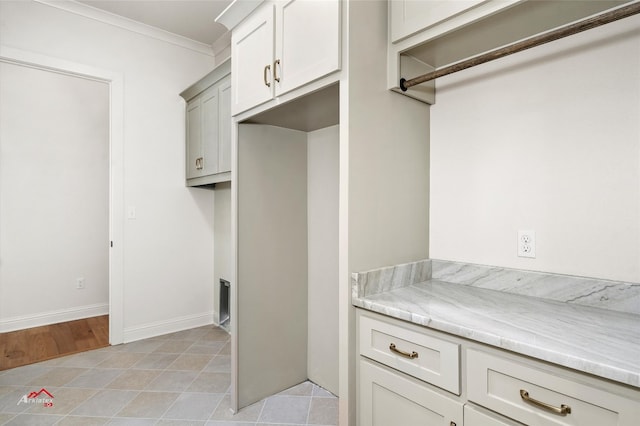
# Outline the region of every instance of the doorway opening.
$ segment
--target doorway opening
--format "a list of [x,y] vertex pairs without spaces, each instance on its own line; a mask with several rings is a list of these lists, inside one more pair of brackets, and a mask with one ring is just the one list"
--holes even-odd
[[0,333],[94,318],[108,321],[108,342],[115,345],[123,341],[122,299],[123,217],[114,213],[122,210],[123,181],[122,154],[123,77],[119,74],[0,45],[0,70],[2,77],[0,104],[0,147],[2,151],[0,177]]

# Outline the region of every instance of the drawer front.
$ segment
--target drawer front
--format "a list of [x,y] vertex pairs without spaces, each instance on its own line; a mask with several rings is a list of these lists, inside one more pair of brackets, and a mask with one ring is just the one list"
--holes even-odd
[[439,393],[418,380],[412,378],[401,373],[388,369],[364,358],[360,358],[359,373],[359,379],[358,422],[359,426],[391,426],[395,425],[408,426],[422,426],[427,425],[440,426],[463,425],[463,404],[450,396],[445,396],[443,391]]
[[622,426],[637,426],[640,415],[640,399],[633,400],[565,378],[560,377],[556,374],[479,351],[467,349],[467,381],[468,399],[478,404],[529,425],[562,425],[585,426],[593,425]]
[[521,426],[522,424],[499,416],[493,413],[483,411],[476,407],[465,404],[464,409],[464,426]]
[[360,354],[458,395],[460,394],[459,363],[459,357],[460,349],[458,344],[436,338],[384,321],[375,319],[364,315],[360,315],[359,326],[359,340]]

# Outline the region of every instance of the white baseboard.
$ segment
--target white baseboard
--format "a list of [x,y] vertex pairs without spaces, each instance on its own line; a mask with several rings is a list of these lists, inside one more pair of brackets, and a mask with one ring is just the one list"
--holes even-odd
[[109,304],[94,304],[71,308],[28,315],[23,316],[11,317],[0,320],[0,331],[2,333],[21,330],[46,325],[109,314]]
[[199,314],[175,318],[167,320],[150,323],[140,326],[125,328],[124,333],[124,343],[126,343],[176,332],[188,329],[214,324],[213,318],[213,311]]

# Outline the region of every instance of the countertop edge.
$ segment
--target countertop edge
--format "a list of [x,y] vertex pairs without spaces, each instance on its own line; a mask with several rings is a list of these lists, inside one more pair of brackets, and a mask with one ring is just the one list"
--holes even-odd
[[440,331],[522,355],[595,376],[601,378],[608,379],[624,385],[640,388],[640,371],[630,371],[613,366],[608,366],[601,363],[591,361],[586,358],[579,358],[571,355],[560,353],[551,349],[533,345],[520,341],[505,338],[487,331],[460,326],[453,323],[434,319],[430,317],[414,313],[382,303],[353,296],[352,301],[353,306]]

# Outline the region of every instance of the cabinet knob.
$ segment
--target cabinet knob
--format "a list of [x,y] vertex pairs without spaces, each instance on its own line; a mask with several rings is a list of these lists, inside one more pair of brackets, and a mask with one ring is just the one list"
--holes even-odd
[[270,65],[266,65],[263,71],[263,75],[264,83],[267,87],[270,87],[271,83],[269,82],[267,78],[267,74],[270,70],[271,66]]
[[276,59],[275,63],[274,61],[273,69],[274,79],[276,82],[280,82],[280,78],[277,75],[277,66],[281,63],[280,59]]

